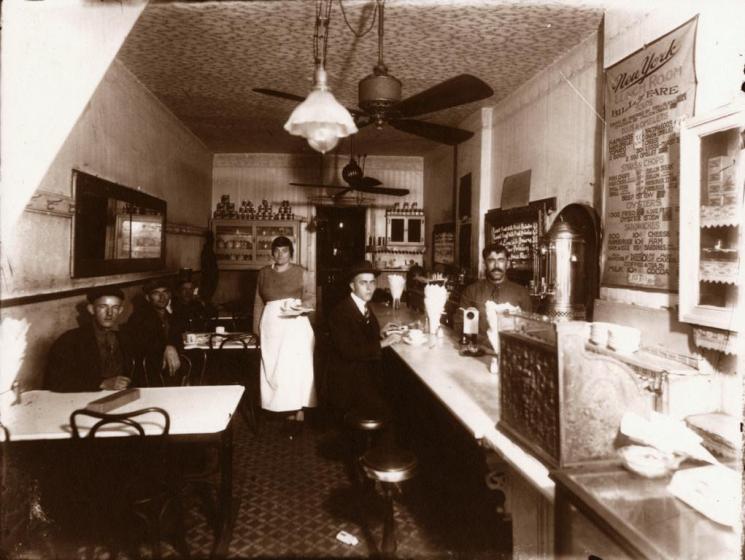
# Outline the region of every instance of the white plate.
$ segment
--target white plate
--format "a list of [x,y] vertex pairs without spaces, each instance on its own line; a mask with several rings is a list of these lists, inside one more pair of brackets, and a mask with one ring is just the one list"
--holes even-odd
[[314,311],[314,309],[309,307],[301,307],[299,308],[291,308],[283,310],[280,310],[279,316],[284,317],[295,317],[307,313]]

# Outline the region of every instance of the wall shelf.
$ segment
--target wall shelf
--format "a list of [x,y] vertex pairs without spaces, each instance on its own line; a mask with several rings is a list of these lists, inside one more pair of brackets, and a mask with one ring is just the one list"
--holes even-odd
[[299,230],[300,220],[253,220],[215,219],[211,222],[214,236],[214,251],[217,256],[218,268],[222,270],[248,270],[261,268],[273,262],[271,252],[271,243],[278,236],[287,236],[294,245],[294,255],[291,261],[297,264],[300,262]]

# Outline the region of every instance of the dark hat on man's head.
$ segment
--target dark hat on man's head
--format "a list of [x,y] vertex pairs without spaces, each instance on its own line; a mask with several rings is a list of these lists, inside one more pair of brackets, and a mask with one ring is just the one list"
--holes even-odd
[[367,261],[361,261],[352,265],[348,271],[347,277],[350,282],[356,275],[364,273],[371,273],[377,276],[380,274],[380,270],[376,269],[371,262],[366,260]]
[[123,301],[125,300],[125,296],[122,290],[115,286],[101,286],[93,288],[87,292],[86,297],[89,303],[92,304],[98,299],[102,297],[109,296],[117,297]]
[[172,291],[172,284],[169,278],[164,277],[150,279],[146,282],[143,287],[143,291],[146,295],[157,289],[162,288],[166,288]]

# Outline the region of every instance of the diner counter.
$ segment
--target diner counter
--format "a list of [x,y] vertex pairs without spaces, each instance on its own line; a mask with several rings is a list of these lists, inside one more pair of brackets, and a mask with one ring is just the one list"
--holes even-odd
[[[390,347],[407,366],[474,437],[496,452],[550,503],[554,500],[554,482],[550,479],[548,469],[538,460],[520,447],[495,427],[499,418],[499,377],[489,372],[489,367],[493,354],[488,353],[480,357],[460,356],[458,339],[450,328],[442,325],[443,336],[429,335],[428,341],[420,345],[409,345],[402,341]],[[390,322],[408,324],[417,320],[423,321],[425,315],[408,309],[395,310],[380,304],[373,304],[372,308],[382,326]]]

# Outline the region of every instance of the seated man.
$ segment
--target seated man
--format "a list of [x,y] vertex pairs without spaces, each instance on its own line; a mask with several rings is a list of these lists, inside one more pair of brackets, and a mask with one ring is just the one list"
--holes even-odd
[[181,366],[178,352],[182,345],[182,335],[185,329],[175,321],[168,309],[171,296],[170,282],[164,278],[149,280],[144,286],[144,304],[136,308],[126,324],[126,330],[131,340],[136,362],[135,379],[137,384],[143,386],[161,385],[160,373],[165,370],[173,377]]
[[367,305],[371,300],[376,287],[376,277],[379,273],[370,262],[366,261],[353,267],[349,274],[349,284],[351,292],[331,312],[328,320],[332,345],[330,359],[331,363],[328,393],[330,404],[339,412],[343,414],[356,407],[380,413],[384,419],[390,419],[391,415],[390,408],[383,395],[381,363],[381,349],[400,340],[400,334],[391,334],[381,339],[382,335],[378,321]]
[[207,320],[210,314],[205,304],[196,296],[194,284],[191,279],[187,277],[183,277],[176,281],[176,286],[171,304],[173,312],[173,320],[179,325],[184,327],[185,332],[203,331]]
[[86,309],[92,320],[83,326],[66,332],[57,339],[50,352],[44,383],[44,388],[52,391],[65,392],[95,391],[100,389],[117,390],[126,388],[132,382],[134,361],[128,341],[117,329],[117,324],[124,307],[124,294],[119,288],[108,286],[91,289],[87,295],[88,302]]
[[[467,286],[461,294],[460,303],[461,308],[476,307],[479,312],[479,334],[484,335],[487,330],[487,322],[485,306],[485,302],[489,300],[499,303],[508,303],[519,308],[523,311],[531,312],[531,302],[529,292],[527,288],[508,279],[506,273],[510,266],[510,257],[508,249],[498,244],[489,244],[482,251],[485,270],[485,277]],[[462,317],[456,321],[461,327],[455,326],[458,333],[462,327]]]

